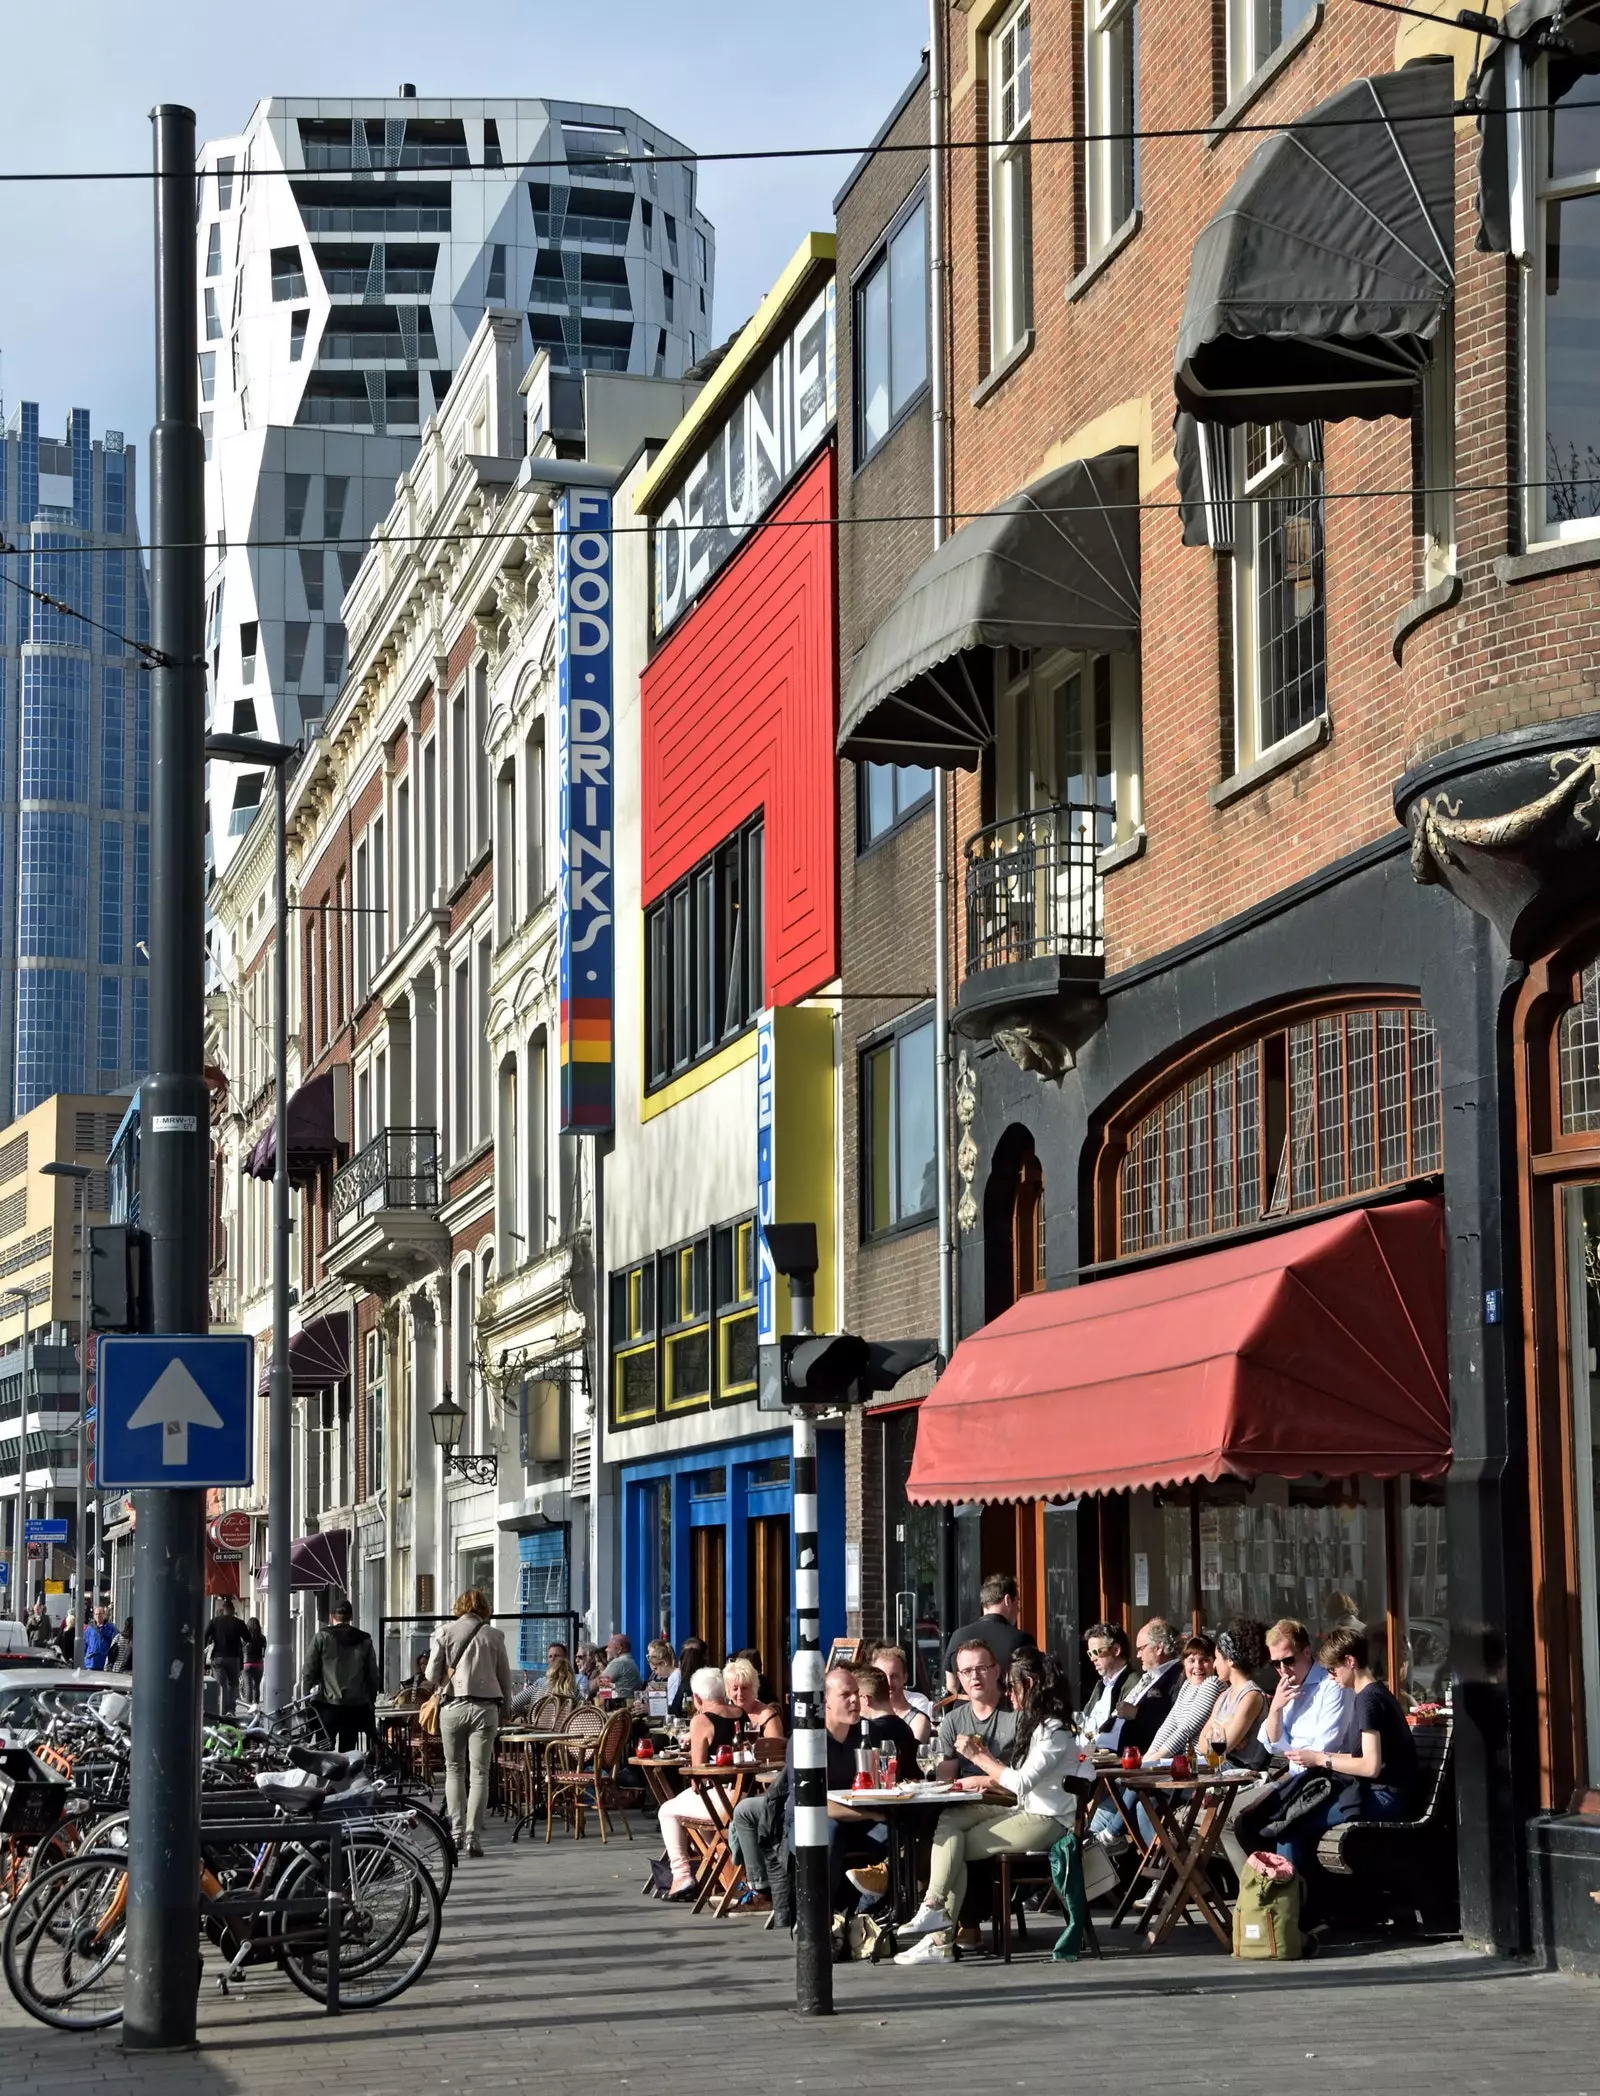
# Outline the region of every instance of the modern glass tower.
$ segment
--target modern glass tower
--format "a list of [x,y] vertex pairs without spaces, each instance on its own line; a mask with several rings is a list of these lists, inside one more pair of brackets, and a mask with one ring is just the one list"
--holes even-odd
[[[340,602],[486,307],[521,311],[527,359],[544,347],[557,367],[681,376],[712,343],[713,231],[695,206],[696,171],[683,145],[626,109],[539,100],[422,100],[408,87],[393,99],[265,99],[238,137],[204,147],[197,231],[202,410],[208,458],[210,720],[215,728],[293,741],[332,704],[346,661]],[[219,866],[252,820],[264,786],[261,774],[212,766],[209,832]]]
[[[41,436],[39,405],[24,400],[0,433],[0,617],[0,1126],[56,1093],[104,1093],[138,1078],[147,1061],[150,753],[149,671],[120,636],[147,642],[150,616],[135,510],[135,454],[116,430],[92,440],[88,411],[72,409],[63,440]],[[99,624],[23,593],[25,583]]]

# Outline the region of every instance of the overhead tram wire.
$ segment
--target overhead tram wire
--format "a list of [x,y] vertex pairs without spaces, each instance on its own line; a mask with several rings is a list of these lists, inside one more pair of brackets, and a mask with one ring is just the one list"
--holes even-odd
[[[172,658],[149,642],[141,641],[120,632],[51,593],[24,582],[0,566],[0,578],[8,582],[21,593],[63,616],[77,620],[126,647],[152,668],[172,667]],[[15,546],[0,536],[0,561],[7,557],[29,558],[33,549]],[[92,555],[108,549],[74,546],[66,549],[53,548],[45,550]]]

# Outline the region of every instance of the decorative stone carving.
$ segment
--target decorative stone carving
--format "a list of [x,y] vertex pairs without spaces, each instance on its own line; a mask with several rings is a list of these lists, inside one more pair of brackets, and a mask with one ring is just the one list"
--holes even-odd
[[978,1149],[971,1132],[971,1125],[976,1113],[976,1080],[967,1051],[961,1051],[954,1091],[955,1116],[962,1133],[956,1152],[957,1170],[962,1189],[956,1206],[956,1221],[963,1234],[970,1234],[976,1224],[978,1212],[972,1186],[978,1162]]
[[991,1038],[1020,1069],[1059,1083],[1076,1062],[1072,1050],[1045,1030],[1034,1025],[1019,1022],[992,1028]]
[[1464,817],[1461,803],[1443,792],[1418,799],[1412,814],[1411,866],[1416,879],[1425,885],[1437,881],[1459,861],[1456,849],[1463,845],[1486,850],[1502,850],[1529,842],[1551,827],[1563,813],[1600,841],[1597,803],[1600,799],[1600,749],[1560,752],[1549,761],[1558,782],[1544,795],[1506,813],[1480,817]]

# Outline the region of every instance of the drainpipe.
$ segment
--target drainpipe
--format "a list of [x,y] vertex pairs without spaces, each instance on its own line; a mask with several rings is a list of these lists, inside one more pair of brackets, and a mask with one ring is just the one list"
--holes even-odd
[[[948,938],[949,908],[949,774],[942,766],[934,770],[935,1022],[936,1150],[938,1257],[938,1342],[941,1358],[947,1362],[954,1347],[954,1246],[952,1224],[950,1137],[951,1113],[950,998]],[[948,501],[948,408],[944,317],[946,312],[945,185],[946,86],[945,79],[945,0],[929,0],[929,104],[930,346],[933,548],[943,545]]]

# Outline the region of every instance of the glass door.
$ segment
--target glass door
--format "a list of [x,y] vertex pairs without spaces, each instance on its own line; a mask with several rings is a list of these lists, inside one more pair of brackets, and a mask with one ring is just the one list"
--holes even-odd
[[1600,1584],[1600,1563],[1597,1559],[1597,1480],[1600,1476],[1600,1281],[1600,1184],[1563,1188],[1572,1497],[1586,1762],[1588,1783],[1600,1784]]

